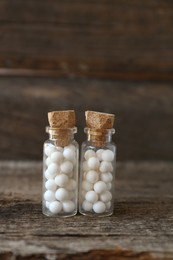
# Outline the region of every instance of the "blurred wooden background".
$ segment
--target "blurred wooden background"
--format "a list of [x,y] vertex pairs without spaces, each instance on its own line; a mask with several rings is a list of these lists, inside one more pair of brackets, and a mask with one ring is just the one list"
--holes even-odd
[[118,0],[80,1],[76,0],[72,2],[68,0],[60,1],[39,1],[5,0],[0,2],[0,116],[1,120],[0,129],[0,159],[42,159],[42,144],[46,137],[44,129],[47,124],[47,111],[66,109],[75,109],[77,113],[79,132],[76,139],[80,142],[86,138],[83,133],[84,121],[84,110],[89,109],[115,113],[117,118],[116,123],[116,135],[115,140],[118,146],[118,160],[173,160],[173,154],[173,5],[173,1],[165,0],[137,1]]

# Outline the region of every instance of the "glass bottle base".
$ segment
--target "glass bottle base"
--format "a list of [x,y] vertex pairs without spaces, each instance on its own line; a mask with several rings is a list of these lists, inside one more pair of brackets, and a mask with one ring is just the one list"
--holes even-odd
[[69,213],[64,213],[64,212],[61,214],[62,213],[56,214],[51,213],[49,210],[44,210],[46,209],[42,210],[43,215],[48,216],[46,217],[59,218],[65,218],[75,216],[77,214],[77,210]]
[[88,212],[80,210],[79,209],[79,213],[86,216],[93,217],[107,217],[113,215],[113,211],[109,212],[99,213],[101,214],[93,212]]

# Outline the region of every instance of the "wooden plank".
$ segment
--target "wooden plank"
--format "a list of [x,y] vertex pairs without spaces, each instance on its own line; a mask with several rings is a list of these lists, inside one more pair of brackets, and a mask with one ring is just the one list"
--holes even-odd
[[173,30],[172,26],[173,18],[173,5],[172,1],[155,0],[140,2],[136,0],[130,1],[125,0],[121,1],[117,0],[101,1],[94,0],[89,2],[74,0],[72,6],[70,1],[35,1],[30,1],[14,0],[12,4],[10,0],[0,2],[0,67],[7,70],[9,73],[18,73],[22,68],[29,71],[22,70],[23,75],[28,72],[32,74],[33,70],[39,73],[58,75],[82,75],[94,77],[124,78],[141,79],[173,79]]
[[84,114],[84,110],[92,110],[115,113],[116,117],[116,133],[113,140],[117,143],[118,151],[118,160],[172,160],[173,148],[172,144],[173,142],[173,88],[171,83],[147,82],[142,82],[78,79],[72,78],[67,79],[43,78],[29,78],[14,77],[10,78],[0,78],[0,116],[1,120],[0,129],[0,157],[3,159],[31,159],[36,160],[42,158],[42,145],[47,136],[45,133],[45,126],[48,124],[47,119],[47,112],[54,110],[75,109],[77,114],[77,119],[78,133],[76,137],[80,144],[87,138],[82,131],[85,125]]
[[78,215],[74,217],[65,219],[44,217],[41,212],[41,162],[8,162],[0,162],[0,182],[4,184],[0,186],[0,255],[1,259],[12,259],[12,257],[17,257],[15,259],[101,259],[116,259],[120,260],[131,259],[135,260],[148,259],[173,259],[173,231],[172,227],[173,201],[172,180],[173,182],[173,164],[161,162],[150,163],[146,162],[140,163],[129,162],[117,164],[116,190],[115,211],[113,216],[105,218],[94,218]]

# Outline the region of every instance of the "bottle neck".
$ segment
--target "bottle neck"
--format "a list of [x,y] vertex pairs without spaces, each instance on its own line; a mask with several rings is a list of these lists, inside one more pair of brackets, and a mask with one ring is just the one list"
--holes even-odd
[[87,140],[92,143],[92,145],[96,146],[100,146],[101,147],[105,145],[106,143],[110,143],[112,140],[112,136],[115,132],[115,129],[101,129],[103,130],[97,129],[85,128],[84,131],[87,135]]
[[74,135],[77,131],[77,128],[76,127],[72,128],[65,129],[59,128],[46,127],[46,131],[49,135],[49,139],[56,142],[56,145],[63,146],[65,146],[71,143],[71,141],[72,143],[74,139]]

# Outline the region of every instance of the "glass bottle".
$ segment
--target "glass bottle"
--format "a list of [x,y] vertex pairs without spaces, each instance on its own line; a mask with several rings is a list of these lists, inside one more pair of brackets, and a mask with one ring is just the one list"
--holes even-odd
[[61,129],[54,127],[46,127],[46,131],[49,135],[49,139],[44,143],[43,152],[43,185],[42,208],[42,213],[47,216],[64,217],[74,216],[77,212],[78,194],[78,158],[79,150],[78,143],[74,140],[74,135],[77,131],[77,127],[66,129]]
[[115,173],[116,151],[116,147],[112,140],[112,136],[115,132],[115,129],[95,130],[96,129],[85,128],[84,131],[87,135],[87,140],[82,144],[81,151],[80,173],[79,194],[79,212],[84,215],[93,216],[108,216],[113,214],[114,202],[114,183]]

